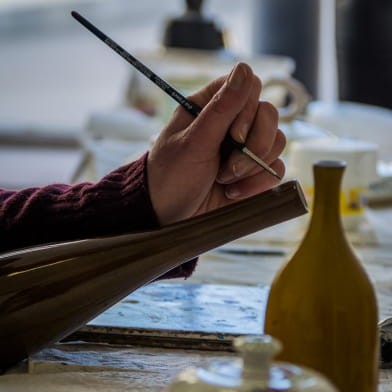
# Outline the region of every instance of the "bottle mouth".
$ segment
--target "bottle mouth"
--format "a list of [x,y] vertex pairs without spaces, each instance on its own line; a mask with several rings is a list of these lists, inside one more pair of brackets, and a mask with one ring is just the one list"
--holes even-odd
[[345,168],[347,165],[345,161],[339,160],[321,160],[314,163],[314,167],[329,168]]

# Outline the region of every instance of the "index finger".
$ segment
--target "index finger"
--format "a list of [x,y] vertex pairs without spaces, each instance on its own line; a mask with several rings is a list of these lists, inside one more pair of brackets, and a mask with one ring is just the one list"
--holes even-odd
[[[213,146],[219,146],[226,135],[231,125],[247,104],[252,91],[252,86],[254,79],[254,75],[252,70],[246,63],[238,63],[233,69],[229,76],[224,79],[224,82],[219,89],[212,95],[217,85],[211,84],[191,97],[195,103],[201,106],[208,100],[200,114],[190,126],[189,130],[190,134],[194,137],[194,141],[204,145],[208,143]],[[222,82],[219,79],[218,83]]]

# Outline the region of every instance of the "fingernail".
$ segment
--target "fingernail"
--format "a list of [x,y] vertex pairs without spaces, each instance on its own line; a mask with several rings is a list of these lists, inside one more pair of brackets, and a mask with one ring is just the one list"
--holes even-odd
[[234,180],[235,178],[235,176],[231,173],[226,172],[228,171],[221,171],[223,172],[219,172],[217,176],[216,181],[221,184],[227,184]]
[[252,169],[255,165],[249,158],[244,156],[234,163],[232,168],[234,174],[236,178],[241,177]]
[[245,65],[244,67],[241,63],[238,63],[233,69],[230,74],[227,82],[229,87],[235,90],[241,89],[240,88],[244,81],[247,75],[246,69]]
[[225,191],[225,194],[228,199],[238,199],[241,195],[241,193],[237,187],[233,186],[231,187],[227,187]]
[[245,143],[246,141],[247,135],[250,128],[251,127],[247,124],[244,124],[239,128],[238,132],[239,140],[241,143]]
[[223,171],[218,173],[217,182],[223,184],[227,184],[236,180],[245,174],[252,169],[256,165],[248,158],[244,156],[241,160],[241,158],[231,166],[231,170],[229,172],[227,169]]

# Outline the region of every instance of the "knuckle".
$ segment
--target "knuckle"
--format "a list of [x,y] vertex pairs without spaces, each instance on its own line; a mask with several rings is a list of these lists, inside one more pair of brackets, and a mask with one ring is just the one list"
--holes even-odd
[[254,88],[259,91],[261,92],[262,87],[262,83],[261,79],[257,76],[255,75],[253,79],[253,88]]
[[279,113],[277,108],[272,104],[269,102],[265,101],[261,101],[260,103],[260,107],[263,113],[271,118],[275,121],[277,121],[279,117]]
[[274,166],[275,170],[279,173],[279,175],[283,178],[286,172],[286,167],[284,161],[282,159],[278,158],[274,163]]
[[229,110],[230,106],[229,106],[227,101],[224,96],[224,94],[220,91],[218,91],[212,98],[208,105],[211,109],[213,111],[219,114],[225,113],[225,112]]
[[280,145],[282,150],[283,150],[286,145],[287,141],[286,135],[284,134],[282,130],[278,129],[277,128],[277,132],[275,140],[276,140],[276,143]]
[[271,150],[271,146],[263,144],[259,146],[258,151],[259,155],[264,158],[264,157],[268,156]]

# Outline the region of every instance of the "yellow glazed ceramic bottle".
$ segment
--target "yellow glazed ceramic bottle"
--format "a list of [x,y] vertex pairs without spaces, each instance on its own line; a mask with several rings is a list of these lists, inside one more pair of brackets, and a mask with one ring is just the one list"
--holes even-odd
[[278,359],[313,368],[328,377],[338,388],[341,392],[376,392],[378,381],[378,355],[377,308],[374,290],[365,271],[348,242],[341,224],[339,209],[339,191],[345,166],[344,162],[322,161],[314,165],[315,191],[312,217],[306,235],[298,248],[277,274],[271,286],[266,313],[265,332],[279,339],[283,344],[283,349]]

